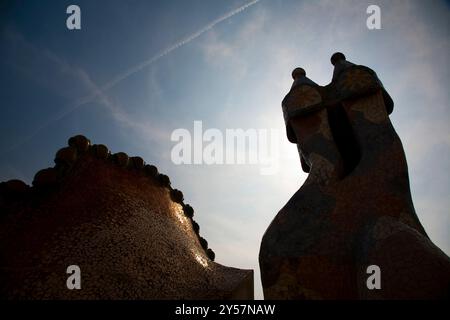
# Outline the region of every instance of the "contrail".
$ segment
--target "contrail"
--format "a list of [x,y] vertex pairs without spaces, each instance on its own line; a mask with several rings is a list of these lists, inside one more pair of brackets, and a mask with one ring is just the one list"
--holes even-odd
[[[229,12],[214,20],[202,28],[181,40],[163,50],[154,56],[140,63],[117,75],[105,84],[100,87],[100,92],[105,92],[130,76],[150,66],[173,51],[189,43],[199,37],[206,32],[210,30],[220,23],[243,11],[249,7],[259,2],[261,0],[254,0],[242,6]],[[72,106],[68,112],[70,112],[84,104],[88,103],[94,99],[99,95],[99,91],[94,91],[89,95],[78,99]]]
[[213,28],[218,24],[243,11],[249,7],[259,2],[261,0],[254,0],[216,19],[204,27],[169,47],[165,49],[156,55],[149,59],[144,61],[137,65],[118,75],[102,86],[102,90],[107,90],[111,88],[131,75],[138,72],[147,67],[151,65],[163,57],[175,50],[189,43]]
[[69,104],[67,108],[52,117],[45,123],[39,127],[26,137],[0,154],[2,155],[14,149],[31,139],[43,129],[52,123],[60,120],[73,111],[85,104],[90,102],[99,97],[103,100],[105,100],[105,92],[130,76],[150,66],[173,51],[189,43],[213,28],[218,24],[247,9],[249,7],[259,2],[261,0],[253,0],[244,5],[229,12],[212,21],[204,27],[158,53],[154,56],[140,63],[117,75],[109,81],[99,88],[97,87],[94,88],[89,95],[80,98]]

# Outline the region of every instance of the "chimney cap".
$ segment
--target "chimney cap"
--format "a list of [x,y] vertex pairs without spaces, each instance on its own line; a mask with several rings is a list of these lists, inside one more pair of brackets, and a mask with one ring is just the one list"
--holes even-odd
[[292,78],[295,80],[301,76],[306,76],[306,73],[304,69],[299,67],[295,68],[292,72]]
[[337,52],[332,55],[330,60],[333,66],[337,65],[335,64],[341,61],[345,61],[346,59],[346,58],[344,54],[340,52]]

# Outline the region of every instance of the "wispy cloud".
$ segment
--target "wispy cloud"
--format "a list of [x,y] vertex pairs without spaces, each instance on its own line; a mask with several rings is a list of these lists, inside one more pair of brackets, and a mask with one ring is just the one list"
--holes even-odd
[[[64,92],[67,87],[77,87],[90,94],[81,98],[75,99],[72,103],[53,114],[43,123],[17,142],[12,146],[3,150],[3,154],[8,153],[31,139],[48,126],[60,120],[80,106],[94,100],[107,110],[109,115],[113,117],[120,126],[130,128],[139,132],[139,136],[144,136],[154,142],[164,140],[169,136],[169,132],[156,123],[151,123],[148,121],[134,119],[130,117],[120,103],[114,100],[97,84],[93,80],[89,73],[82,68],[71,65],[66,61],[47,49],[38,48],[25,39],[23,35],[17,32],[10,31],[7,33],[9,41],[16,47],[17,52],[28,57],[32,56],[32,59],[26,58],[26,65],[21,65],[17,62],[12,66],[23,71],[28,77],[46,87],[56,93]],[[74,94],[64,93],[66,98],[70,99]],[[66,79],[64,83],[58,83],[62,79]],[[49,75],[47,79],[41,75]]]
[[193,33],[189,35],[183,39],[163,50],[159,53],[152,57],[140,63],[117,75],[104,85],[102,86],[102,90],[107,90],[113,87],[130,76],[150,66],[159,60],[173,51],[191,42],[199,37],[203,34],[211,30],[218,24],[240,13],[248,8],[253,5],[259,2],[261,0],[254,0],[240,7],[229,12],[214,20],[202,28]]
[[261,0],[254,0],[229,12],[214,20],[202,28],[163,50],[154,56],[136,65],[117,75],[100,87],[96,86],[93,86],[90,94],[75,101],[72,106],[68,111],[69,112],[99,97],[102,100],[104,100],[106,91],[112,88],[132,75],[150,66],[175,50],[191,42],[213,28],[218,24],[240,13],[249,7],[259,2]]
[[[49,55],[50,60],[60,69],[75,75],[89,90],[89,94],[77,99],[59,113],[54,115],[30,134],[4,152],[4,154],[16,148],[31,139],[50,124],[60,120],[70,113],[83,105],[96,100],[109,109],[116,120],[120,123],[127,126],[137,128],[147,132],[147,136],[153,137],[157,139],[161,137],[160,132],[150,129],[152,126],[134,121],[124,113],[121,107],[110,99],[106,93],[110,89],[126,79],[130,76],[148,67],[175,50],[191,42],[212,29],[218,24],[238,14],[259,2],[261,0],[253,0],[217,18],[202,28],[163,50],[154,56],[136,65],[117,75],[100,87],[92,79],[86,71],[80,68],[71,66],[53,54]],[[27,47],[32,49],[35,53],[40,51],[34,47],[30,43],[26,43]],[[21,35],[16,34],[12,36],[25,41]],[[164,134],[165,139],[169,134]],[[45,51],[46,55],[50,52]]]

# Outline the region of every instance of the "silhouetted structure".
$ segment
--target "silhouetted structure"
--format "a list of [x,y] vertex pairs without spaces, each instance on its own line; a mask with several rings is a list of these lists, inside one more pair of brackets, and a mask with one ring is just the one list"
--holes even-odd
[[[308,79],[304,70],[299,67],[293,71],[294,84],[282,103],[289,142],[297,143],[303,170],[310,173],[305,182],[275,217],[262,239],[259,258],[265,298],[272,299],[390,299],[441,298],[449,295],[450,281],[450,259],[430,241],[416,215],[411,198],[407,165],[402,145],[388,117],[393,109],[393,102],[373,70],[348,62],[342,53],[335,53],[331,59],[334,69],[332,83],[323,87]],[[369,290],[366,284],[369,275],[366,271],[369,265],[378,265],[381,270],[381,289]]]
[[[81,135],[69,139],[69,146],[58,151],[55,160],[56,166],[37,172],[31,188],[17,179],[0,184],[0,247],[1,297],[5,299],[247,299],[253,299],[253,271],[236,269],[213,262],[215,254],[208,246],[207,241],[199,235],[199,226],[193,219],[194,212],[191,206],[184,204],[182,192],[172,188],[168,176],[158,173],[157,167],[146,165],[141,157],[129,157],[124,153],[111,154],[105,145],[90,145],[90,141]],[[66,285],[67,278],[66,269],[69,265],[78,265],[81,270],[81,290],[69,290]]]

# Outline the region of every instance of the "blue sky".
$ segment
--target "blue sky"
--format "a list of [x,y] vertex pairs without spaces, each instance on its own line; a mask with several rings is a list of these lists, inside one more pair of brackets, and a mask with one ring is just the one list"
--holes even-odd
[[[299,187],[307,176],[301,171],[295,145],[289,144],[284,135],[284,125],[280,105],[291,84],[290,72],[300,65],[315,82],[324,85],[331,81],[332,67],[328,60],[333,52],[342,50],[352,62],[369,66],[376,71],[394,100],[395,106],[391,119],[403,142],[408,161],[413,199],[419,217],[433,241],[449,255],[450,251],[449,227],[450,155],[449,37],[450,5],[443,1],[374,1],[329,0],[309,1],[261,0],[233,15],[233,11],[251,1],[239,0],[193,1],[7,1],[0,13],[0,127],[0,181],[19,178],[31,184],[35,171],[52,165],[56,150],[65,145],[69,136],[82,133],[96,143],[106,144],[113,152],[123,151],[131,155],[139,155],[171,177],[173,186],[183,191],[186,201],[194,207],[202,233],[216,253],[218,263],[255,270],[255,295],[262,298],[257,257],[262,236],[273,217]],[[204,128],[279,129],[279,171],[273,175],[261,175],[259,165],[176,165],[171,162],[170,152],[175,143],[169,139],[172,131],[178,128],[193,130],[193,120],[202,120]],[[71,4],[80,5],[82,30],[70,31],[66,28],[66,7]],[[381,30],[368,30],[366,8],[371,3],[381,7]],[[112,83],[105,91],[100,88]],[[160,54],[170,47],[168,54]]]

